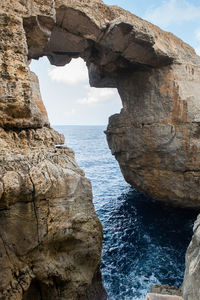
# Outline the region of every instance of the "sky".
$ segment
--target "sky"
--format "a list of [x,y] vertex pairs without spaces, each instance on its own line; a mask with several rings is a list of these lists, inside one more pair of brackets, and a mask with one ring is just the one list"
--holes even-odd
[[[35,72],[39,78],[42,97],[47,110],[51,125],[106,125],[110,115],[120,112],[121,106],[121,101],[116,89],[99,89],[89,87],[87,67],[82,59],[74,59],[67,65],[63,67],[51,66],[47,58],[41,58],[38,60],[33,60],[30,66],[31,70]],[[200,0],[109,0],[103,2],[109,5],[117,5],[132,12],[134,14],[158,26],[162,29],[173,33],[185,42],[189,44],[195,49],[196,53],[200,55]]]

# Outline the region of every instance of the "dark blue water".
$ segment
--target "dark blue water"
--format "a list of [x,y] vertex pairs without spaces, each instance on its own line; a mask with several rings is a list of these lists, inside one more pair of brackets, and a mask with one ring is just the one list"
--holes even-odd
[[102,270],[104,285],[109,295],[108,300],[144,300],[147,292],[155,284],[160,284],[180,285],[183,280],[185,252],[191,238],[192,230],[192,226],[196,216],[196,213],[186,210],[173,208],[156,202],[146,197],[142,194],[136,191],[125,182],[116,161],[108,149],[103,126],[55,126],[54,128],[65,135],[66,139],[66,145],[72,148],[76,154],[76,159],[80,167],[85,171],[86,175],[92,182],[95,207],[104,229],[104,239],[102,263]]

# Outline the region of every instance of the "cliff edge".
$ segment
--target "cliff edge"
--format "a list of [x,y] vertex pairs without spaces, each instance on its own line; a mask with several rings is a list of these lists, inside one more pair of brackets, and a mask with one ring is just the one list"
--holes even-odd
[[[185,207],[200,208],[199,182],[200,178],[200,108],[199,99],[200,59],[191,47],[176,37],[116,6],[106,6],[101,0],[43,0],[2,0],[0,4],[0,34],[1,38],[0,65],[0,190],[0,277],[0,299],[67,299],[102,299],[106,297],[102,286],[99,268],[101,259],[102,229],[93,207],[92,200],[91,185],[75,162],[73,151],[66,147],[60,145],[64,143],[63,137],[50,128],[48,118],[40,96],[37,78],[30,71],[28,65],[31,59],[47,56],[52,64],[59,66],[69,63],[72,58],[81,57],[87,62],[91,87],[114,87],[118,89],[123,105],[122,112],[111,117],[106,133],[109,146],[118,161],[126,181],[138,189],[158,200]],[[188,264],[184,284],[186,299],[195,300],[198,282],[188,271]],[[192,244],[198,250],[198,244],[194,237]],[[190,265],[190,257],[186,260]]]

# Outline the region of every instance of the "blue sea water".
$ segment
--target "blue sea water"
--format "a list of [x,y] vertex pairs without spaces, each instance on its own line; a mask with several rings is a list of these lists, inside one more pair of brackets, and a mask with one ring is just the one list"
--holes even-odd
[[77,161],[79,165],[85,172],[87,177],[91,180],[93,188],[93,199],[95,208],[104,228],[104,238],[101,270],[102,270],[104,285],[108,294],[108,300],[145,300],[146,294],[154,284],[167,284],[179,286],[182,282],[184,271],[185,252],[191,238],[193,223],[196,217],[196,213],[189,210],[179,209],[158,203],[138,192],[124,181],[117,162],[111,154],[107,144],[105,135],[103,131],[107,128],[103,126],[53,126],[56,130],[65,135],[66,141],[66,145],[72,148],[75,152]]

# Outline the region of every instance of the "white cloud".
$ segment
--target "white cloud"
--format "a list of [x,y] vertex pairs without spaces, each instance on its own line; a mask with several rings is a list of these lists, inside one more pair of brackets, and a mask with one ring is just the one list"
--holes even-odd
[[196,30],[195,35],[196,41],[196,45],[195,50],[198,55],[200,55],[200,28]]
[[117,95],[117,93],[116,89],[108,88],[97,88],[91,87],[93,88],[87,87],[88,91],[88,93],[86,97],[78,99],[77,102],[81,104],[86,104],[90,105],[91,104],[95,104],[106,101],[107,100],[111,98],[112,98]]
[[76,111],[73,107],[72,109],[65,111],[64,114],[66,117],[73,116],[76,114]]
[[195,34],[196,38],[200,43],[200,28],[198,29],[197,30]]
[[155,7],[148,10],[144,16],[144,19],[146,19],[151,22],[163,28],[167,28],[169,25],[181,23],[187,21],[193,21],[196,19],[200,18],[200,5],[196,6],[189,2],[185,0],[164,0],[160,6],[156,8]]
[[61,82],[70,85],[75,85],[79,83],[88,81],[88,71],[86,65],[86,63],[80,58],[76,59],[74,59],[67,65],[63,67],[52,67],[52,69],[48,70],[48,74],[50,78],[54,81]]
[[200,56],[200,45],[196,47],[195,46],[195,50],[196,54]]

